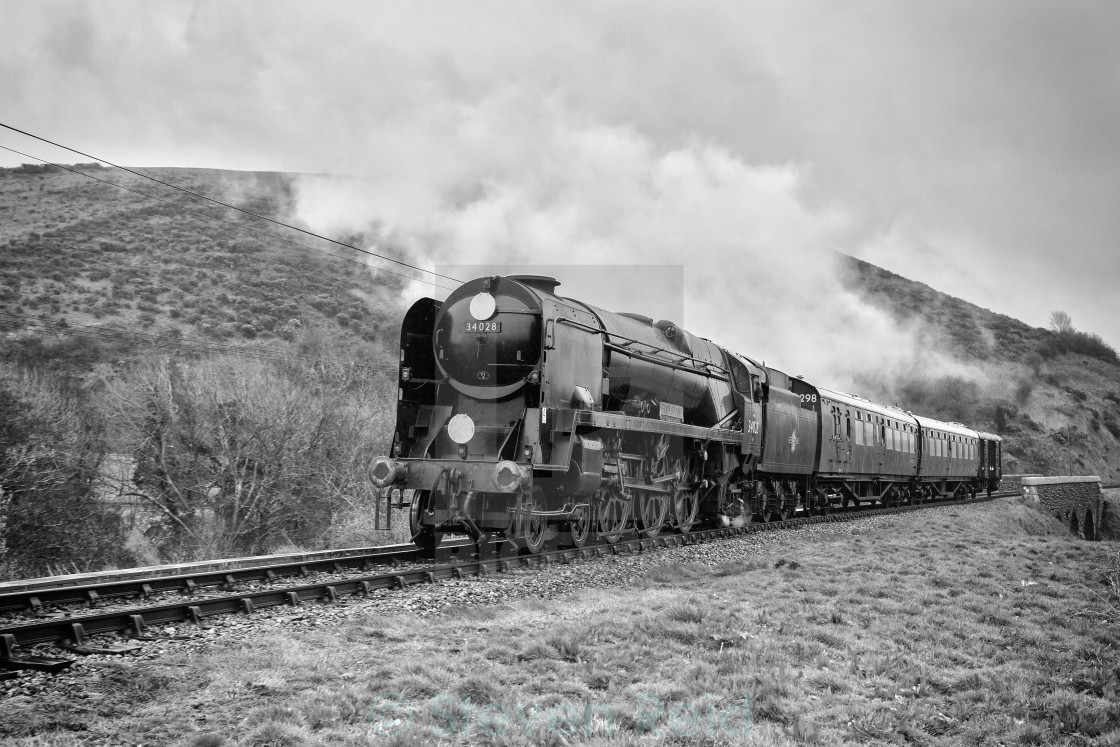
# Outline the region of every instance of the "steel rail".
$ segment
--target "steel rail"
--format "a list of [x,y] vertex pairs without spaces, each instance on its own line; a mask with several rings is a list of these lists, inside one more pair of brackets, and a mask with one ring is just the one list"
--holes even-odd
[[252,567],[278,563],[349,557],[375,551],[393,548],[403,549],[410,547],[411,543],[373,547],[318,551],[285,553],[194,561],[69,574],[64,574],[0,582],[0,594],[36,589],[89,585],[145,576],[155,577],[186,574],[195,571],[205,571]]
[[[49,605],[88,604],[92,607],[105,600],[129,597],[147,597],[160,593],[173,592],[192,593],[200,589],[214,587],[229,590],[238,583],[252,581],[272,582],[282,577],[303,576],[313,572],[343,572],[396,562],[416,562],[448,559],[467,548],[473,549],[473,543],[467,538],[445,538],[434,557],[423,554],[414,544],[409,544],[215,560],[32,579],[0,583],[0,614],[28,612],[37,613]],[[1120,488],[1120,483],[1102,484],[1102,489]]]
[[973,505],[1009,495],[1017,495],[1017,490],[969,500],[924,502],[920,504],[882,508],[868,508],[826,515],[796,517],[784,521],[746,524],[742,526],[699,530],[686,534],[668,534],[650,538],[624,539],[615,544],[605,544],[577,549],[550,550],[538,554],[504,558],[469,558],[461,562],[411,570],[402,570],[341,580],[300,585],[281,589],[250,591],[212,599],[179,601],[175,603],[78,616],[0,628],[0,670],[24,668],[58,671],[73,661],[20,653],[18,647],[48,643],[79,653],[120,653],[135,650],[137,645],[90,645],[86,636],[115,632],[141,640],[148,639],[147,626],[190,622],[200,626],[207,617],[237,612],[250,614],[259,609],[284,605],[295,606],[308,601],[336,602],[343,596],[364,595],[379,589],[403,589],[415,584],[431,584],[441,580],[509,571],[514,567],[545,567],[555,562],[569,563],[575,560],[612,555],[642,553],[659,548],[689,545],[754,533],[787,529],[821,523],[847,522],[863,518],[898,514],[930,508]]
[[[0,585],[0,613],[39,612],[48,605],[83,604],[94,606],[103,601],[123,597],[150,597],[158,593],[175,592],[190,594],[204,588],[213,587],[231,590],[239,583],[254,581],[271,582],[283,577],[306,576],[314,572],[342,573],[355,570],[368,570],[376,566],[429,560],[415,544],[404,544],[345,551],[330,551],[283,557],[274,562],[266,562],[268,557],[249,558],[137,569],[138,573],[106,581],[103,574],[91,574],[86,577],[70,578],[67,585],[51,584],[51,578],[31,580],[15,591],[6,592]],[[449,555],[474,552],[474,543],[466,539],[453,539],[448,542],[444,551]]]

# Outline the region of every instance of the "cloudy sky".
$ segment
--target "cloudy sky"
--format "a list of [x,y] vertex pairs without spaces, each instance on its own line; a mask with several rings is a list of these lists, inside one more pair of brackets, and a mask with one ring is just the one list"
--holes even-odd
[[[428,265],[606,265],[624,293],[616,304],[579,279],[609,273],[575,269],[561,288],[609,308],[620,305],[657,316],[679,313],[694,331],[801,372],[823,374],[841,352],[880,357],[912,349],[916,330],[899,328],[839,288],[831,267],[833,251],[848,253],[1032,325],[1046,326],[1052,309],[1067,310],[1076,326],[1120,345],[1120,4],[1113,1],[795,1],[335,2],[4,0],[0,13],[0,121],[126,165],[297,171],[317,175],[301,181],[297,218],[322,231],[363,230]],[[637,265],[678,268],[678,296],[618,269]],[[0,144],[69,163],[79,160],[5,131]],[[29,160],[0,150],[0,166]]]

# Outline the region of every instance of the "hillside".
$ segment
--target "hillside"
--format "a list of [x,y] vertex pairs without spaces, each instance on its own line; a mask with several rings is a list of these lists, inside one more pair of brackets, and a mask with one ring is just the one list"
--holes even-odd
[[867,396],[878,396],[917,412],[967,423],[1005,436],[1005,471],[1051,474],[1097,474],[1110,480],[1120,476],[1120,370],[1115,351],[1094,335],[1073,330],[1061,332],[1032,327],[1017,320],[951,296],[859,260],[847,256],[845,281],[849,287],[899,321],[923,332],[932,348],[960,363],[970,375],[927,372],[887,387],[869,371]]
[[[67,328],[91,341],[112,359],[155,338],[286,350],[308,326],[359,356],[381,355],[381,333],[396,337],[396,277],[372,273],[358,253],[309,238],[124,173],[83,165],[84,173],[191,207],[197,214],[60,169],[28,167],[0,170],[0,329],[8,333],[5,353],[19,354],[18,340],[23,338],[33,361],[51,353],[40,349],[44,335]],[[290,177],[282,174],[186,169],[147,169],[152,176],[263,215],[285,218],[290,212]],[[121,331],[137,337],[114,345]],[[363,237],[338,237],[360,245]],[[312,249],[285,243],[285,239],[309,245]]]

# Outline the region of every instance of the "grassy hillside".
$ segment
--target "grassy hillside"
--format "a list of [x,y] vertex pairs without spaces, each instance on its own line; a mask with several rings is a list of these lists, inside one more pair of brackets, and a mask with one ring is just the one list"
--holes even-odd
[[[186,205],[206,215],[200,215],[58,169],[0,169],[0,329],[9,332],[7,353],[20,353],[14,342],[25,338],[29,357],[43,357],[44,334],[68,328],[114,350],[115,356],[157,337],[283,349],[308,327],[368,357],[385,332],[395,338],[398,313],[393,276],[375,276],[351,250],[322,243],[115,170],[83,167],[83,172]],[[190,169],[147,169],[155,177],[261,214],[283,218],[290,213],[290,181],[287,175]],[[335,257],[242,229],[250,227],[341,256]],[[137,337],[118,346],[112,345],[106,332],[134,332]],[[360,245],[363,237],[339,237]]]
[[924,331],[934,349],[966,365],[973,375],[942,375],[926,370],[912,379],[885,384],[869,372],[867,397],[877,396],[917,412],[958,421],[1005,436],[1005,472],[1038,472],[1046,474],[1095,474],[1111,479],[1120,478],[1120,362],[1115,351],[1093,334],[1070,330],[1059,332],[1034,327],[937,291],[927,286],[850,257],[846,261],[848,286],[902,322]]

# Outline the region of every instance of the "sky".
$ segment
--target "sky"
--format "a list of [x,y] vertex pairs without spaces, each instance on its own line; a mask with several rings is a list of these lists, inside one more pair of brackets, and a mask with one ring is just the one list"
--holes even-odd
[[[547,267],[563,281],[560,291],[606,308],[674,319],[692,331],[796,373],[841,380],[853,366],[954,367],[927,351],[935,332],[896,323],[843,288],[834,268],[835,252],[849,254],[1034,326],[1046,327],[1053,310],[1067,311],[1076,327],[1120,346],[1120,4],[1111,0],[940,0],[935,3],[892,0],[629,0],[377,2],[4,0],[0,13],[0,121],[121,164],[302,172],[293,219],[327,233],[363,232],[372,247],[395,251],[426,267]],[[64,163],[86,160],[0,130],[0,144]],[[0,166],[31,160],[0,150]],[[443,291],[417,282],[405,295]]]

